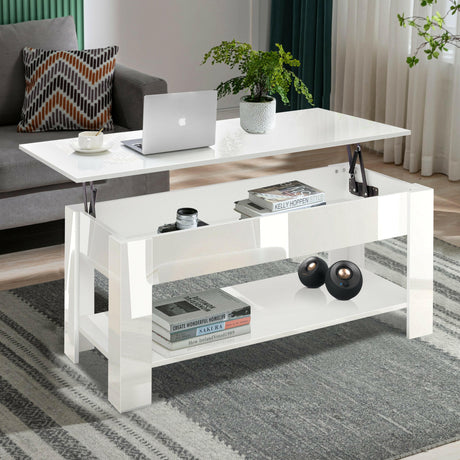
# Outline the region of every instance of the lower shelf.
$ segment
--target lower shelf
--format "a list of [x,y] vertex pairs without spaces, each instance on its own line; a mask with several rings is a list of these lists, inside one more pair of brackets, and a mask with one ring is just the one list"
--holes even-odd
[[[308,289],[300,284],[297,273],[289,274],[234,286],[223,289],[251,305],[251,332],[241,336],[174,351],[163,350],[161,354],[152,349],[152,368],[168,364],[250,345],[347,322],[405,308],[406,304],[406,290],[366,270],[363,270],[363,288],[356,297],[348,301],[338,301],[329,294],[324,286],[318,289]],[[80,331],[88,340],[106,356],[108,355],[108,313],[101,313],[81,318]]]

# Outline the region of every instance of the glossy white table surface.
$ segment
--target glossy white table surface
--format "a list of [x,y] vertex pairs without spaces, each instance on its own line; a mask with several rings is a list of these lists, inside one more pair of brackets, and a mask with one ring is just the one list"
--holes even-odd
[[206,165],[273,155],[314,150],[331,147],[410,135],[408,130],[318,108],[278,113],[276,127],[270,133],[262,135],[249,134],[241,129],[238,118],[226,120],[217,121],[215,146],[144,156],[129,149],[120,144],[122,140],[142,137],[142,131],[135,131],[105,135],[105,141],[113,143],[109,151],[95,154],[84,154],[75,152],[72,148],[70,139],[24,144],[18,146],[26,153],[77,183]]

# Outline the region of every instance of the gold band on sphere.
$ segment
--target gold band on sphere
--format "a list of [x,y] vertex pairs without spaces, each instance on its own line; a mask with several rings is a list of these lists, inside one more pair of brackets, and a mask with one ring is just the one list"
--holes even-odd
[[340,279],[346,280],[351,278],[352,274],[351,270],[347,268],[343,267],[338,270],[337,274]]

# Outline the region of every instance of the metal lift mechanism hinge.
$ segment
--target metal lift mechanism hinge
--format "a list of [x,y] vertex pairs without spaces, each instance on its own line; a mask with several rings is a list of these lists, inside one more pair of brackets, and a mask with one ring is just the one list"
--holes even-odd
[[[352,158],[350,146],[347,146],[350,167],[349,172],[350,176],[349,181],[349,192],[354,195],[363,197],[367,197],[378,196],[379,192],[378,188],[368,185],[362,156],[361,147],[357,145]],[[355,171],[356,163],[359,158],[360,169],[361,171],[362,182],[357,182],[355,176]]]

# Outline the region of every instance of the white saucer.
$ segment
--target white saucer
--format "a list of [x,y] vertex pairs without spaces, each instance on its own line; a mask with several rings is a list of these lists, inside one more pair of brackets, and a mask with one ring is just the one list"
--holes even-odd
[[71,141],[70,144],[74,151],[80,153],[90,154],[95,153],[100,153],[108,150],[112,147],[113,143],[110,142],[104,143],[102,147],[95,149],[83,149],[79,147],[78,141]]

